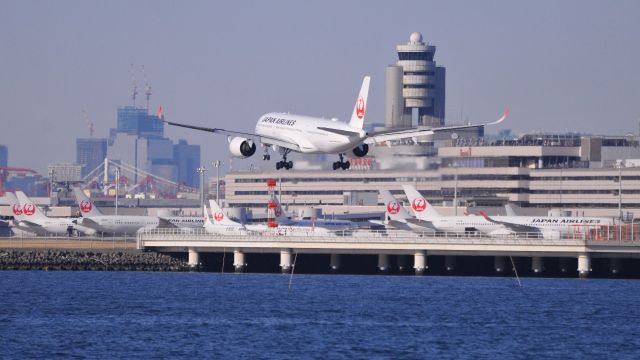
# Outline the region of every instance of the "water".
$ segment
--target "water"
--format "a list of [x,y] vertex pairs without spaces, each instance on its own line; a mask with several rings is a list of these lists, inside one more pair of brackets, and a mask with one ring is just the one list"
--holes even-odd
[[50,272],[0,272],[0,358],[246,358],[250,359],[271,358],[522,358],[639,358],[640,280],[522,279],[523,288],[512,278],[306,275],[294,275],[291,292],[288,288],[289,277],[285,275],[248,275],[197,273]]

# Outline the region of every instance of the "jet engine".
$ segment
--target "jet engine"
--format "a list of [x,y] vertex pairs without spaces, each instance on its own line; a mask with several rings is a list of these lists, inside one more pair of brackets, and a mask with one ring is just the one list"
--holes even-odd
[[369,148],[368,144],[360,144],[359,146],[353,149],[353,154],[358,157],[363,157],[367,155]]
[[257,148],[255,143],[251,140],[245,138],[239,137],[234,137],[229,144],[229,148],[232,155],[239,158],[246,158],[251,156],[255,153]]

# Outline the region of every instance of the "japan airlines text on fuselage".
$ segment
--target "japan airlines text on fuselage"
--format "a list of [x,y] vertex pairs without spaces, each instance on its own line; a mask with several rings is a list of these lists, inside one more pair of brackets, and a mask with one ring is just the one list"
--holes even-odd
[[[336,153],[345,152],[352,149],[359,144],[366,135],[365,131],[361,129],[356,129],[341,121],[300,115],[277,113],[268,113],[261,117],[256,124],[255,132],[259,135],[270,138],[277,138],[287,142],[293,143],[298,145],[301,153]],[[333,132],[324,129],[330,129],[335,131]],[[337,131],[342,132],[342,134],[335,133]]]

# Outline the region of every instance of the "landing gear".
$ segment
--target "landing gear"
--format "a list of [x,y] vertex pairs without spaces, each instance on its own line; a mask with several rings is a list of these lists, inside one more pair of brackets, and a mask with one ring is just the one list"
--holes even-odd
[[276,170],[280,170],[282,168],[288,170],[293,168],[293,162],[291,161],[287,161],[287,155],[291,150],[288,149],[284,151],[283,156],[283,160],[276,163]]
[[333,170],[337,170],[337,169],[341,168],[344,170],[346,170],[350,168],[350,162],[348,161],[345,162],[344,159],[344,154],[340,153],[339,155],[340,159],[339,161],[333,163]]
[[270,159],[270,155],[268,154],[264,154],[263,157],[263,161],[271,160]]
[[262,145],[264,153],[263,156],[263,161],[267,161],[270,160],[270,154],[268,153],[269,147],[264,145]]

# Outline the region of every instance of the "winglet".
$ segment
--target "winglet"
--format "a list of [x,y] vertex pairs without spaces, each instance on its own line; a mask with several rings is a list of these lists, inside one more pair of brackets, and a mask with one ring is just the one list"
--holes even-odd
[[508,117],[510,113],[510,109],[511,108],[507,107],[500,118],[497,120],[486,125],[494,125],[502,123]]
[[368,105],[367,101],[369,89],[370,80],[370,76],[365,76],[363,80],[361,88],[353,110],[349,124],[350,127],[358,129],[362,129],[364,123],[367,106]]

